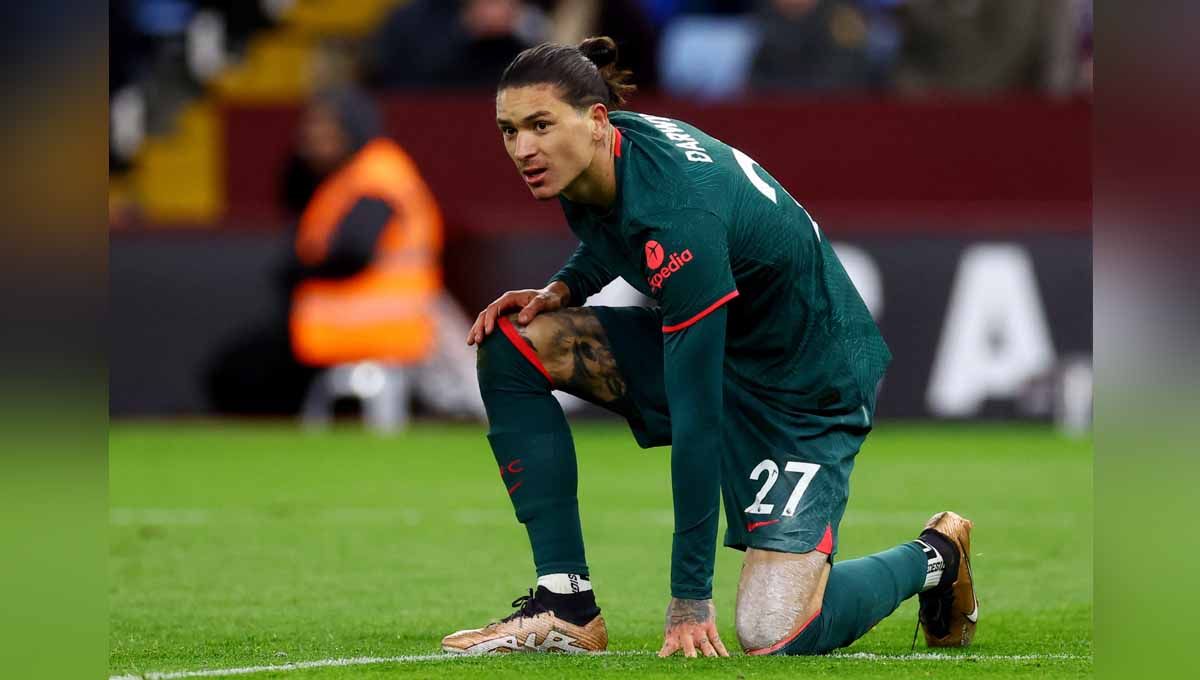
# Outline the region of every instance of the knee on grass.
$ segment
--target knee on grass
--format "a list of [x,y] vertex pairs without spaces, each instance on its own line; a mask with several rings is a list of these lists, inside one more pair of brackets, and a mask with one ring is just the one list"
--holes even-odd
[[822,597],[828,573],[827,556],[816,552],[797,555],[750,549],[743,565],[739,586],[735,618],[735,626],[740,644],[747,653],[756,654],[780,653],[785,646],[789,653],[820,654],[827,650],[817,648],[796,652],[790,650],[797,638],[811,636],[809,629],[816,626],[815,618],[821,609]]

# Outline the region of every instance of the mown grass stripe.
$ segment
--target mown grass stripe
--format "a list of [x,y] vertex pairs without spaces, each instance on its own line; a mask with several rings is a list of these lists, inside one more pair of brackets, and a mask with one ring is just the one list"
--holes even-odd
[[[225,669],[206,669],[187,671],[156,672],[111,676],[108,680],[182,680],[188,678],[239,676],[267,672],[281,672],[316,668],[357,666],[394,663],[398,664],[435,661],[451,661],[477,657],[441,653],[437,654],[384,657],[355,657]],[[857,653],[833,654],[825,657],[859,661],[935,661],[946,662],[1072,660],[1090,660],[1091,656],[1067,654],[1033,654],[999,655],[918,653],[892,655],[861,652]],[[607,655],[635,656],[639,655],[650,656],[652,652],[606,652]]]

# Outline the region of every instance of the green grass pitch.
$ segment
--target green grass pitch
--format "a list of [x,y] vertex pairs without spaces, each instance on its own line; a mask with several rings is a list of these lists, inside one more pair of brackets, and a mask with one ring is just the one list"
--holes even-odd
[[[581,508],[594,584],[609,627],[611,655],[587,657],[521,655],[499,658],[437,658],[441,635],[501,617],[534,580],[527,539],[514,518],[480,425],[419,424],[400,438],[378,438],[349,429],[306,435],[287,423],[216,422],[114,423],[110,436],[110,674],[170,678],[192,671],[282,666],[250,675],[254,678],[437,677],[471,678],[658,677],[662,678],[1088,676],[1092,671],[1092,444],[1062,438],[1044,426],[880,424],[858,457],[840,540],[840,559],[865,555],[915,537],[930,513],[951,508],[975,520],[973,565],[979,589],[981,618],[974,646],[930,655],[921,642],[909,652],[916,616],[915,597],[852,646],[824,658],[746,657],[737,652],[733,610],[741,553],[719,548],[715,585],[719,627],[734,659],[656,659],[667,596],[671,522],[668,449],[639,450],[623,426],[601,422],[576,427]],[[375,662],[341,666],[287,667],[291,663],[373,657]]]

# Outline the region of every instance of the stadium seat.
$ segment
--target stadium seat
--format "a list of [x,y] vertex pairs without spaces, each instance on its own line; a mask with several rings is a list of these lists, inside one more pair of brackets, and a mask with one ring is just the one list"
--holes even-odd
[[385,434],[403,431],[408,425],[410,413],[411,378],[404,367],[368,361],[333,366],[319,373],[313,381],[306,395],[301,411],[301,420],[304,427],[312,429],[323,429],[329,427],[333,420],[335,403],[340,399],[351,398],[359,400],[364,423],[372,431]]
[[737,95],[743,91],[760,35],[757,24],[751,17],[725,17],[683,16],[672,21],[664,31],[659,50],[660,79],[664,88],[671,94],[710,100],[726,99]]

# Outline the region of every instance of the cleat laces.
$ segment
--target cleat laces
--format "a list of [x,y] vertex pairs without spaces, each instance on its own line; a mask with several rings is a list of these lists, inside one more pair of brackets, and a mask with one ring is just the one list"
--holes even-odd
[[532,617],[549,610],[537,601],[532,588],[530,588],[527,594],[518,597],[510,605],[518,610],[503,619],[500,622],[508,622],[518,618],[523,618]]

